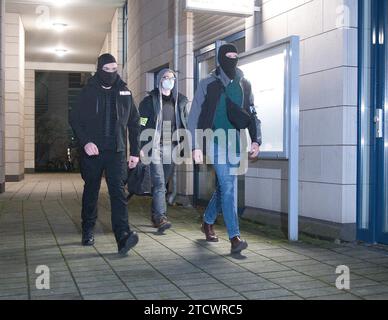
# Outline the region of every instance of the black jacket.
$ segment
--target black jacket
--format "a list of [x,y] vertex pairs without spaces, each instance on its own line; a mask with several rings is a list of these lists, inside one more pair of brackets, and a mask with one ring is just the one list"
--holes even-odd
[[[156,129],[157,116],[160,111],[160,100],[159,89],[155,89],[149,93],[149,95],[143,99],[139,106],[139,110],[141,119],[141,131],[148,129]],[[188,119],[187,109],[188,99],[183,95],[179,93],[177,107],[178,111],[176,114],[176,118],[177,128],[182,129],[187,127],[187,117]],[[150,141],[150,138],[148,142],[144,141],[142,144],[142,147]],[[173,102],[175,105],[175,98]]]
[[[80,146],[83,148],[87,143],[94,143],[99,147],[103,145],[104,137],[104,115],[99,106],[101,106],[104,92],[95,75],[89,81],[78,97],[78,101],[75,107],[70,114],[70,122]],[[115,131],[117,148],[117,152],[122,152],[126,150],[127,129],[129,138],[131,156],[139,156],[140,150],[139,140],[140,130],[140,118],[138,110],[133,100],[132,94],[127,87],[126,83],[119,78],[113,88],[116,94],[116,109],[117,119]]]
[[[188,126],[192,136],[193,149],[198,149],[199,145],[197,144],[195,130],[199,129],[204,130],[213,128],[218,102],[224,89],[230,80],[224,73],[219,67],[211,73],[209,77],[201,81],[195,95],[191,108],[188,122]],[[254,105],[254,99],[250,82],[245,78],[242,71],[239,68],[237,71],[241,79],[240,84],[242,88],[244,97],[243,102],[243,107],[251,116],[251,122],[248,128],[252,142],[257,142],[260,146],[262,143],[261,129],[261,123],[257,116]],[[260,126],[256,126],[256,120],[260,125]]]

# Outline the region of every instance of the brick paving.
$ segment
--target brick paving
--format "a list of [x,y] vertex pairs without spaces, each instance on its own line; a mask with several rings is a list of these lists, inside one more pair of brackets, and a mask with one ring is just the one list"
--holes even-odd
[[[0,300],[50,299],[61,300],[138,299],[142,300],[189,299],[232,300],[258,299],[287,300],[317,299],[328,300],[388,299],[388,250],[352,244],[336,244],[304,238],[299,243],[289,243],[280,232],[265,232],[269,228],[242,221],[242,233],[249,243],[249,249],[242,255],[232,256],[225,229],[221,222],[217,227],[221,241],[217,244],[205,242],[199,229],[201,210],[180,207],[169,207],[169,215],[174,227],[164,235],[160,235],[150,226],[149,215],[150,200],[146,198],[136,198],[129,203],[131,226],[139,233],[140,243],[125,257],[119,257],[110,225],[110,207],[106,184],[102,183],[99,205],[99,218],[96,229],[96,246],[87,248],[80,247],[80,214],[83,183],[78,174],[35,174],[18,183],[7,183],[7,193],[0,195]],[[340,265],[347,265],[351,270],[350,290],[342,291],[335,288],[336,268]],[[50,268],[50,290],[40,290],[36,289],[37,269],[41,264]]]

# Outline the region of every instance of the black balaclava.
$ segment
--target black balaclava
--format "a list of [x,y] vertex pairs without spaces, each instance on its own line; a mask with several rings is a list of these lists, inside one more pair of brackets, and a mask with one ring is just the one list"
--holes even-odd
[[238,58],[234,59],[228,58],[225,54],[231,52],[235,53],[239,53],[235,45],[231,44],[225,44],[220,47],[218,55],[218,60],[220,65],[222,69],[228,77],[232,80],[235,78],[236,74],[238,61],[239,60]]
[[97,75],[99,81],[102,86],[106,87],[110,87],[114,85],[118,77],[118,75],[117,71],[115,72],[107,72],[103,70],[104,65],[112,63],[116,63],[116,59],[110,54],[103,54],[98,58]]

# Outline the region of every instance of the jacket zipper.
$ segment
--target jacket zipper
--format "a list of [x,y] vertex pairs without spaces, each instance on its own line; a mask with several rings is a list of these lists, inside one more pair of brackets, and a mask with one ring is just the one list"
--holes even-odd
[[118,98],[116,98],[116,114],[117,122],[119,119],[119,113],[118,102]]
[[245,96],[244,89],[242,85],[242,79],[241,77],[239,83],[242,93],[242,104],[241,106],[243,110],[244,108]]

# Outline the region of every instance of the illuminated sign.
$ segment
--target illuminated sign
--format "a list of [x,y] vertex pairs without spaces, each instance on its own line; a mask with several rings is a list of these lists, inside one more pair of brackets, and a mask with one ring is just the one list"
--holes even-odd
[[262,131],[263,139],[262,152],[271,152],[279,154],[284,152],[285,144],[284,138],[285,82],[285,73],[286,69],[285,58],[285,48],[279,47],[278,48],[257,55],[250,61],[246,59],[242,61],[241,68],[246,78],[251,81],[259,119],[262,121]]
[[[244,72],[244,76],[251,82],[255,105],[258,117],[262,123],[262,134],[263,144],[261,148],[261,158],[274,159],[289,159],[290,144],[289,140],[290,134],[290,122],[292,110],[298,106],[293,104],[293,99],[299,98],[299,91],[293,88],[293,85],[299,77],[299,70],[295,70],[291,67],[298,61],[296,46],[300,44],[295,40],[286,39],[281,41],[261,47],[245,53],[241,55],[239,67]],[[294,48],[290,45],[293,43]]]
[[211,13],[224,15],[228,15],[248,17],[254,14],[255,5],[254,0],[238,0],[240,1],[232,0],[186,0],[185,7],[186,11],[195,11]]

